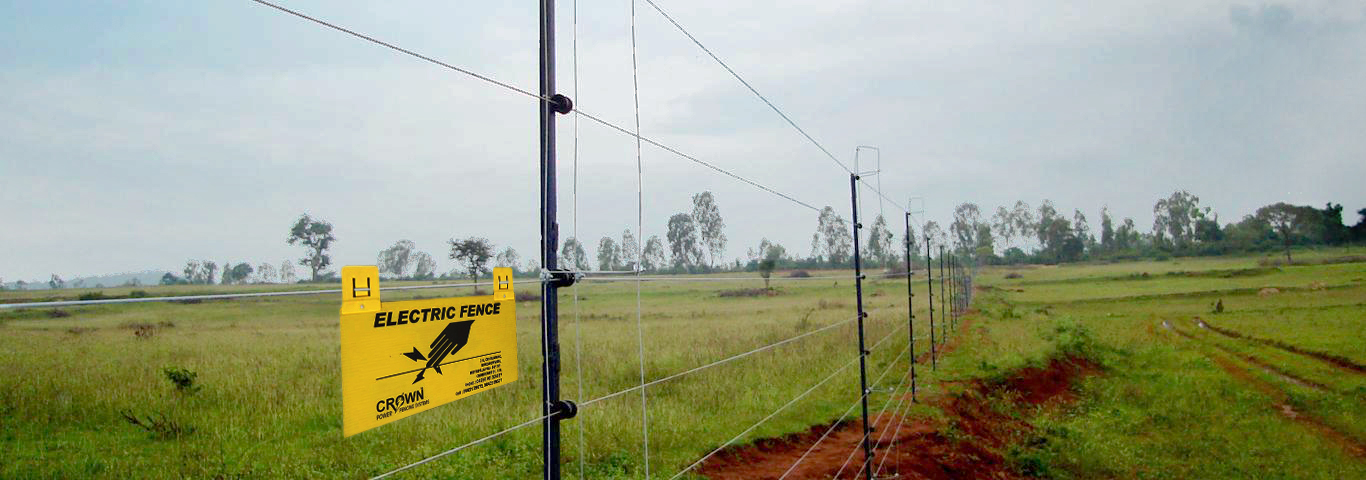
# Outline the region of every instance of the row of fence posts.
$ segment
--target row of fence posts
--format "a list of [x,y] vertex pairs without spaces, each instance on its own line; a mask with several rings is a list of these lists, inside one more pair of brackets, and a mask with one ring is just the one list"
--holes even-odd
[[[561,480],[561,439],[560,422],[576,417],[577,407],[573,402],[560,398],[560,352],[558,334],[558,290],[574,284],[574,273],[558,268],[558,246],[555,117],[572,111],[572,100],[555,91],[554,0],[540,0],[539,96],[543,99],[538,105],[540,136],[541,264],[551,277],[542,283],[541,322],[542,384],[542,446],[544,454],[543,479]],[[931,239],[926,235],[925,252],[930,323],[930,356],[932,369],[937,369],[938,346],[946,342],[949,331],[956,330],[959,318],[969,298],[962,293],[970,290],[970,281],[962,276],[956,258],[945,263],[946,256],[940,245],[940,319],[936,336],[934,282]],[[864,452],[864,478],[873,479],[871,432],[868,407],[867,358],[870,353],[866,347],[865,320],[868,316],[863,303],[863,282],[866,278],[862,270],[859,230],[863,228],[858,216],[858,172],[850,175],[854,252],[855,286],[860,367],[860,392],[864,435],[861,446]],[[906,213],[906,272],[908,295],[908,326],[911,357],[910,366],[912,402],[916,401],[915,341],[913,299],[910,213]]]

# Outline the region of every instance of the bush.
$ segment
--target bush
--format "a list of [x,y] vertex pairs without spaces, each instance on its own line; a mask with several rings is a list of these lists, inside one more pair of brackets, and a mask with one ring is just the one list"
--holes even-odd
[[200,386],[194,384],[197,377],[197,373],[181,367],[165,367],[163,371],[168,380],[175,386],[178,391],[193,393],[199,390]]
[[84,293],[78,296],[78,300],[99,300],[107,298],[101,291],[95,291],[91,292]]
[[134,290],[129,293],[128,298],[143,298],[148,296],[147,292],[143,290]]
[[1006,280],[1007,279],[1019,279],[1023,278],[1023,275],[1018,272],[1010,272],[1005,275]]
[[808,271],[802,270],[795,270],[788,273],[787,278],[808,278],[812,276]]

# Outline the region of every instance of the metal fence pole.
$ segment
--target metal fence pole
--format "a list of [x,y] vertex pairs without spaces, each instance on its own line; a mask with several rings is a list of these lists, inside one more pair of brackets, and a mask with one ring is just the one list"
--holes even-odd
[[559,271],[557,255],[558,244],[555,117],[572,111],[572,100],[556,93],[555,85],[554,0],[540,0],[539,93],[542,99],[539,103],[540,150],[541,252],[542,268],[551,273],[552,281],[542,281],[541,323],[543,364],[542,368],[543,398],[542,446],[544,455],[543,476],[544,480],[557,480],[561,478],[560,422],[575,415],[577,406],[560,398],[560,356],[558,332],[558,289],[573,284],[573,275]]
[[911,244],[912,240],[910,225],[911,215],[908,211],[905,215],[905,227],[904,242],[907,290],[908,296],[908,332],[910,356],[911,394],[913,403],[917,402],[916,393],[917,389],[916,380],[916,357],[914,327],[913,292],[912,271],[913,273]]
[[933,263],[931,241],[927,232],[925,238],[927,276],[928,296],[931,358],[932,370],[937,370],[937,350],[935,336],[935,329],[934,308],[935,298],[934,294]]
[[941,323],[940,342],[946,343],[947,331],[947,325],[942,325],[951,320],[951,312],[949,311],[947,283],[945,276],[945,261],[944,246],[940,244],[939,249],[940,256],[939,259],[939,268],[941,292],[945,293],[941,297],[941,310],[945,317]]
[[857,303],[858,341],[860,368],[860,385],[864,434],[862,444],[865,455],[864,462],[865,478],[873,479],[872,464],[871,434],[872,428],[869,423],[868,400],[869,388],[867,382],[866,360],[870,352],[866,349],[864,320],[867,316],[863,306],[862,283],[864,276],[861,270],[861,266],[859,232],[862,228],[858,214],[858,200],[857,183],[860,177],[856,174],[851,174],[850,178],[853,225],[853,232],[855,279]]

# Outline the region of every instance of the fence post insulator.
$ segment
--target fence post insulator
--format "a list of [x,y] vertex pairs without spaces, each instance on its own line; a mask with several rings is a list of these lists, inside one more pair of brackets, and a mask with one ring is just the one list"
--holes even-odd
[[549,100],[553,111],[560,114],[566,114],[573,111],[573,101],[568,97],[562,94],[554,94]]

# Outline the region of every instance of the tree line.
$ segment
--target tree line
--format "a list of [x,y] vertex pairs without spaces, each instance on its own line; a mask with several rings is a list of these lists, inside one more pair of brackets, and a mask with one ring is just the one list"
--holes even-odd
[[1154,221],[1150,231],[1141,231],[1131,217],[1117,220],[1104,205],[1099,212],[1099,231],[1093,230],[1085,214],[1077,208],[1070,217],[1059,211],[1051,201],[1045,199],[1035,210],[1022,200],[1011,206],[1001,206],[987,219],[976,203],[962,203],[955,208],[950,231],[954,250],[985,263],[1009,264],[1070,262],[1098,259],[1166,258],[1174,256],[1218,255],[1231,253],[1281,250],[1289,263],[1293,262],[1292,247],[1319,245],[1329,246],[1366,241],[1366,207],[1357,211],[1361,218],[1350,228],[1342,221],[1343,205],[1330,202],[1321,208],[1279,202],[1263,206],[1235,222],[1222,223],[1210,207],[1200,205],[1200,198],[1181,189],[1156,201],[1153,207]]

